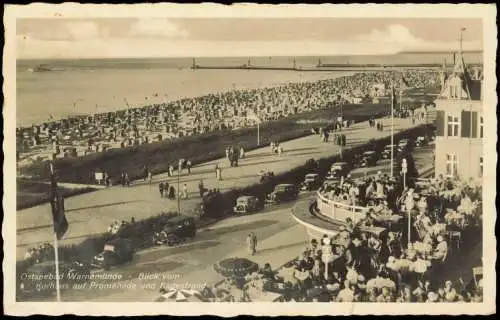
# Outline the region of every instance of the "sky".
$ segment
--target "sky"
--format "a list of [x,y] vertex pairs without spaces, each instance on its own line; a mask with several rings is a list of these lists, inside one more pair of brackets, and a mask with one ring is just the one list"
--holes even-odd
[[459,48],[460,29],[465,28],[463,35],[463,50],[482,50],[483,33],[481,19],[447,18],[413,18],[409,19],[381,18],[88,18],[84,19],[44,18],[23,18],[16,21],[16,49],[18,59],[75,58],[123,58],[146,57],[216,57],[239,56],[277,56],[387,54],[405,51],[453,51]]

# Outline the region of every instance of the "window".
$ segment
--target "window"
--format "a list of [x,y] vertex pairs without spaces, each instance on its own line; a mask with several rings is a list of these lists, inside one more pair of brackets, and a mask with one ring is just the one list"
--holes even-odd
[[483,176],[483,157],[480,157],[479,160],[479,177],[482,178]]
[[483,120],[483,116],[480,117],[479,130],[479,138],[483,138],[483,128],[484,124]]
[[446,176],[450,177],[454,177],[457,176],[458,172],[458,160],[457,155],[453,154],[447,154],[446,157]]
[[448,116],[448,122],[447,120],[448,128],[447,136],[455,137],[459,136],[459,125],[460,127],[459,117],[455,116]]

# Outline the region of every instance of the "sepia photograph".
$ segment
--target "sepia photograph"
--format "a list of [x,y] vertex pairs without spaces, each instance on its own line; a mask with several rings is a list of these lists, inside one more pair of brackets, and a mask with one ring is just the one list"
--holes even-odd
[[5,6],[4,102],[4,304],[7,314],[147,315],[152,314],[189,315],[495,314],[496,126],[496,7],[492,5],[415,5],[403,14],[398,5],[221,5],[213,4],[87,5],[61,3]]

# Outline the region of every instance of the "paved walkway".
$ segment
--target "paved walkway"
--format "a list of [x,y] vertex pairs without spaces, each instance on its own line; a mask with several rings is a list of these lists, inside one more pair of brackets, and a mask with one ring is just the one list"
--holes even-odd
[[[164,174],[153,176],[153,185],[140,181],[129,187],[116,186],[89,193],[76,196],[66,199],[66,215],[69,222],[69,230],[61,244],[73,244],[81,242],[90,235],[101,234],[114,220],[129,220],[132,216],[137,220],[157,214],[163,211],[177,211],[177,202],[159,197],[158,182],[166,180],[171,184],[177,185],[177,177],[169,178]],[[192,168],[190,176],[184,172],[180,179],[180,186],[186,183],[190,192],[190,199],[181,201],[181,213],[186,214],[192,213],[195,206],[200,200],[197,189],[198,182],[202,179],[206,188],[217,188],[223,191],[257,183],[259,179],[258,172],[265,168],[273,171],[277,174],[284,172],[303,164],[310,158],[320,158],[338,154],[338,147],[331,143],[322,143],[317,135],[312,135],[283,143],[284,155],[280,157],[271,153],[268,146],[248,152],[246,158],[240,161],[240,166],[236,168],[230,168],[226,159],[220,159],[198,165]],[[21,260],[27,248],[43,241],[53,241],[50,204],[44,204],[17,212],[17,258]],[[375,139],[390,136],[390,119],[384,118],[384,123],[386,130],[382,132],[368,126],[367,122],[357,123],[350,128],[343,130],[347,137],[347,146],[351,147],[365,143],[370,139]],[[423,123],[418,121],[413,125],[410,119],[395,119],[394,123],[395,133]],[[217,162],[222,168],[222,181],[216,181],[214,169]]]

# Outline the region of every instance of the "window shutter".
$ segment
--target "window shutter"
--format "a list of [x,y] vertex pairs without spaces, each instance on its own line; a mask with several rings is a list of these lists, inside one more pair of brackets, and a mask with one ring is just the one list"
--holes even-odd
[[470,137],[471,129],[471,112],[469,111],[462,111],[461,114],[461,137]]
[[472,112],[472,138],[477,138],[478,136],[478,116],[477,112]]
[[443,110],[437,110],[436,115],[435,126],[436,124],[436,135],[439,136],[444,136],[445,117],[444,112]]

